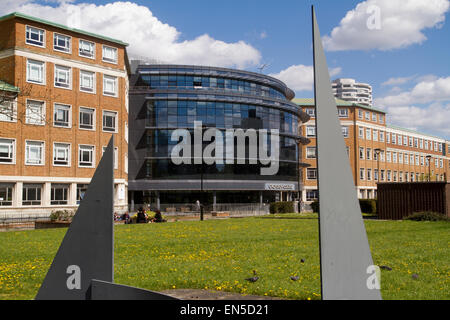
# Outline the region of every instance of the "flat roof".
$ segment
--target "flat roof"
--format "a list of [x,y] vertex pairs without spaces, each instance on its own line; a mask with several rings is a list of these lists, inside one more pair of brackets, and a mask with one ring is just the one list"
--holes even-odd
[[[376,108],[347,101],[336,98],[335,99],[337,106],[353,106],[383,113],[387,113],[385,111]],[[313,98],[296,98],[291,100],[293,102],[301,106],[314,106],[315,104],[315,99]]]
[[69,31],[89,36],[100,39],[118,44],[124,46],[128,46],[128,43],[123,42],[123,41],[104,36],[89,32],[79,29],[75,28],[71,28],[67,26],[42,19],[34,17],[18,12],[13,12],[13,13],[0,17],[0,21],[6,20],[17,17],[36,22],[55,27]]
[[19,88],[4,81],[0,80],[0,90],[5,91],[13,92],[18,93],[20,92],[20,90]]

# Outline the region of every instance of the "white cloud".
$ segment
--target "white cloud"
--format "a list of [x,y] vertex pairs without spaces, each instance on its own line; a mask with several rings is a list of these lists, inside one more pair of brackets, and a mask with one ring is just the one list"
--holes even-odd
[[39,4],[32,0],[2,0],[0,6],[0,13],[5,14],[16,11],[81,29],[121,40],[131,44],[128,48],[129,56],[147,57],[151,59],[168,63],[191,64],[197,64],[228,67],[244,68],[256,65],[261,61],[261,55],[259,51],[243,41],[229,43],[212,38],[209,34],[204,34],[190,40],[180,41],[180,32],[174,27],[162,22],[151,12],[149,8],[135,3],[118,1],[102,5],[83,3],[72,4],[62,0],[51,0],[58,5],[52,6]]
[[429,75],[416,78],[421,80],[411,89],[403,91],[399,90],[391,91],[389,95],[374,100],[374,106],[384,109],[388,113],[389,122],[401,126],[416,130],[420,130],[426,132],[437,132],[444,134],[448,137],[450,136],[450,127],[448,123],[450,116],[450,77],[443,77],[439,78],[433,75]]
[[[360,3],[352,10],[348,11],[338,26],[333,29],[330,36],[326,35],[323,37],[323,41],[325,49],[330,51],[351,50],[369,50],[374,49],[383,50],[387,50],[407,47],[413,44],[419,44],[423,42],[427,39],[423,31],[428,28],[440,28],[445,20],[445,13],[449,10],[450,4],[450,0],[368,0]],[[375,11],[371,10],[374,7],[379,9],[379,27],[372,23],[376,20]]]
[[[295,91],[312,91],[314,82],[313,70],[313,66],[297,65],[293,65],[289,67],[276,74],[270,74],[270,76],[274,77],[282,81],[291,89]],[[330,77],[334,77],[342,71],[341,67],[329,69]]]
[[395,86],[399,85],[404,84],[412,80],[416,76],[411,76],[409,77],[394,77],[390,78],[386,81],[381,84],[383,86]]

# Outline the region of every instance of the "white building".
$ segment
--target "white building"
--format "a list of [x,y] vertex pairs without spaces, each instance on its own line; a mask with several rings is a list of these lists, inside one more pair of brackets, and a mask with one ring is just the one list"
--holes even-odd
[[332,81],[332,88],[334,96],[339,99],[359,104],[368,106],[372,106],[372,88],[369,84],[363,83],[357,83],[354,79],[346,78],[340,78]]

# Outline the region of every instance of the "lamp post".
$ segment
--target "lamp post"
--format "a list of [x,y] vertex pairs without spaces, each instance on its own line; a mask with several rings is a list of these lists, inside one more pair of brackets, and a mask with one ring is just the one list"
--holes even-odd
[[431,166],[431,161],[432,157],[431,155],[427,155],[426,158],[428,162],[428,182],[432,181],[431,180],[431,172],[430,174]]

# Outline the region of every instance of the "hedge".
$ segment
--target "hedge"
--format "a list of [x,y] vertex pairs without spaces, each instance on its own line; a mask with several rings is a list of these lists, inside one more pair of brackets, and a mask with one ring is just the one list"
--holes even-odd
[[[361,213],[376,214],[377,212],[377,200],[373,199],[359,199],[359,203],[361,208]],[[311,208],[313,212],[319,212],[319,201],[315,201],[311,203]]]
[[277,213],[291,213],[295,212],[294,207],[294,202],[290,201],[286,201],[288,202],[274,202],[270,203],[270,213],[274,214]]

